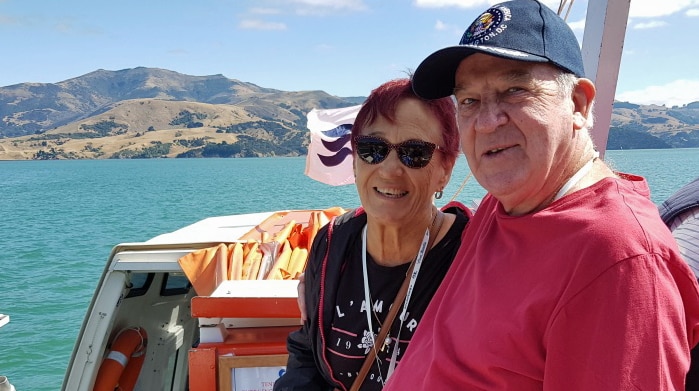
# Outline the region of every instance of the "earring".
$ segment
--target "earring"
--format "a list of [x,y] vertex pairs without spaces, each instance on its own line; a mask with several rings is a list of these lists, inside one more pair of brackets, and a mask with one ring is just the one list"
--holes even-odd
[[441,190],[440,190],[435,193],[435,199],[441,199],[443,195],[443,191]]

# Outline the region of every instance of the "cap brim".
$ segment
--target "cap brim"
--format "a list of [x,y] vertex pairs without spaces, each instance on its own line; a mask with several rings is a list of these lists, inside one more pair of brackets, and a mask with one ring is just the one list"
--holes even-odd
[[426,57],[417,68],[412,77],[413,91],[420,97],[426,99],[436,99],[451,96],[454,92],[456,70],[463,59],[475,53],[481,53],[509,59],[531,62],[550,62],[546,58],[514,50],[487,46],[458,45],[441,49]]

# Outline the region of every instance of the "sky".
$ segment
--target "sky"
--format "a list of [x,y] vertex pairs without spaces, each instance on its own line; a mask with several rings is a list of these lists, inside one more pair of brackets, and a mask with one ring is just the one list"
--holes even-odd
[[[284,91],[320,90],[339,97],[365,96],[382,82],[407,75],[428,55],[441,48],[458,44],[465,29],[489,5],[498,1],[478,0],[124,0],[116,2],[93,0],[0,0],[0,87],[27,82],[56,83],[101,69],[113,71],[141,66],[166,69],[193,76],[222,74],[226,77]],[[699,42],[699,0],[632,0],[615,99],[639,104],[682,105],[699,100]],[[588,0],[569,0],[572,6],[567,20],[582,43]],[[560,0],[544,0],[555,10]]]

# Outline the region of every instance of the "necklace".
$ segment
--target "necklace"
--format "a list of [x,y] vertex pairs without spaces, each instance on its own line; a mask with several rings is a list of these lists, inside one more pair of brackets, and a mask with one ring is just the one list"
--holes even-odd
[[[412,262],[415,264],[410,279],[406,296],[403,302],[403,309],[400,317],[400,323],[396,340],[396,345],[393,350],[386,379],[379,376],[382,384],[387,380],[394,370],[397,360],[398,348],[398,344],[403,323],[407,313],[407,308],[425,253],[430,249],[426,249],[429,243],[430,232],[440,212],[437,210],[433,218],[430,226],[426,229],[421,245],[415,258]],[[367,306],[366,314],[369,331],[369,336],[371,340],[371,345],[380,374],[381,372],[381,364],[376,347],[375,335],[373,329],[373,323],[369,312],[373,311],[370,298],[369,290],[367,264],[366,253],[367,255],[367,226],[365,225],[362,231],[362,260],[365,297],[365,302]],[[386,334],[382,351],[391,343],[390,335]],[[391,324],[384,324],[379,327],[391,327]]]

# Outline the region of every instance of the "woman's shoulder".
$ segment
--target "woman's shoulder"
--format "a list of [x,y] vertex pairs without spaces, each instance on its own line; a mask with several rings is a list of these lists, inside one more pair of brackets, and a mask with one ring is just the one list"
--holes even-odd
[[330,234],[333,235],[337,233],[344,233],[358,231],[366,224],[366,215],[362,207],[351,209],[341,215],[337,216],[319,230],[326,234],[330,230],[331,230]]
[[318,273],[327,260],[334,260],[341,263],[344,259],[344,255],[353,242],[354,238],[359,236],[363,227],[366,223],[366,215],[362,209],[359,208],[350,210],[343,214],[335,217],[328,223],[321,227],[315,235],[309,255],[307,270]]
[[[320,240],[324,242],[337,242],[337,239],[347,238],[359,233],[364,225],[366,224],[366,215],[363,209],[361,207],[356,209],[351,209],[341,215],[334,217],[331,221],[320,228],[317,233],[314,242],[316,242]],[[338,241],[342,242],[345,240],[340,240]]]

